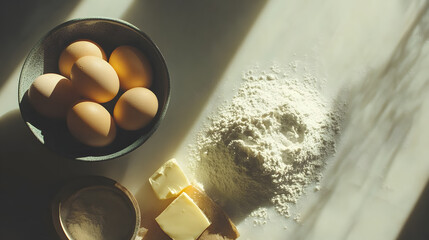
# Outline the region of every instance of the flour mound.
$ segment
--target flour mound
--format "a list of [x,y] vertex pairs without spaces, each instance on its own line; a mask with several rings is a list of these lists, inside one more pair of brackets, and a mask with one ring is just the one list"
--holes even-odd
[[319,180],[322,169],[326,162],[326,158],[335,153],[335,138],[339,130],[340,115],[321,95],[317,88],[318,80],[307,72],[300,74],[296,69],[296,65],[283,71],[276,64],[268,71],[261,71],[258,67],[243,73],[243,82],[237,93],[230,102],[220,107],[217,112],[211,117],[209,122],[197,135],[196,143],[190,146],[190,165],[195,175],[194,178],[203,185],[207,192],[225,207],[227,211],[244,214],[249,212],[256,207],[271,202],[279,213],[286,217],[290,216],[289,207],[291,203],[295,203],[307,185]]

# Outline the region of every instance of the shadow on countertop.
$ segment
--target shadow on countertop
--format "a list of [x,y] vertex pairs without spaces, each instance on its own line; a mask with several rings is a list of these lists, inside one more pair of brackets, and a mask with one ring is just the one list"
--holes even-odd
[[399,240],[418,239],[429,239],[429,230],[428,226],[429,210],[429,181],[428,181],[424,190],[423,191],[412,212],[405,223],[397,239]]
[[21,68],[20,64],[30,50],[42,36],[48,32],[52,28],[66,19],[68,15],[81,1],[67,1],[45,0],[15,0],[3,5],[0,9],[0,29],[2,36],[0,39],[0,88],[2,88],[5,82],[16,68]]
[[171,97],[168,111],[160,129],[157,133],[158,137],[163,136],[162,145],[153,146],[154,150],[145,155],[149,159],[165,159],[175,152],[194,124],[213,92],[222,76],[228,67],[266,3],[266,0],[261,1],[257,0],[222,1],[194,0],[183,2],[163,0],[155,1],[135,1],[121,18],[135,25],[144,32],[148,34],[157,45],[164,56],[169,70],[171,81]]
[[0,118],[0,213],[0,239],[16,240],[27,239],[57,239],[51,220],[51,205],[53,198],[65,183],[75,177],[90,175],[107,175],[114,179],[121,179],[127,166],[122,158],[120,162],[114,160],[102,162],[84,162],[66,159],[51,152],[34,137],[22,120],[18,109],[6,114]]
[[[342,143],[336,157],[337,161],[333,165],[329,173],[325,175],[326,191],[319,195],[317,202],[309,212],[306,223],[298,228],[292,235],[292,239],[302,239],[311,234],[316,227],[318,222],[324,220],[323,211],[326,206],[333,206],[337,201],[335,193],[342,191],[344,181],[354,174],[359,173],[353,180],[358,193],[348,197],[370,196],[383,189],[383,182],[392,172],[396,161],[406,161],[414,165],[413,159],[398,158],[422,109],[424,96],[429,89],[429,78],[424,74],[425,64],[429,59],[422,51],[428,45],[426,40],[429,36],[429,2],[425,3],[404,33],[397,46],[388,60],[384,65],[367,73],[360,84],[346,94],[347,96],[338,95],[337,100],[346,98],[348,103],[347,120],[344,127]],[[417,240],[429,239],[428,217],[429,213],[429,185],[427,185],[414,209],[399,234],[398,239],[413,239]],[[342,231],[341,239],[348,239],[356,236],[358,221],[365,221],[366,208],[369,204],[364,198],[358,199],[358,203],[353,203],[347,198],[343,198],[345,202],[349,204],[345,216],[353,219]],[[335,210],[339,213],[344,210],[339,206]],[[364,168],[365,172],[359,174],[360,168]],[[396,173],[395,178],[402,177]],[[373,174],[380,171],[380,175]],[[399,229],[392,229],[393,233]],[[355,132],[351,129],[360,129]],[[425,160],[425,155],[420,157]],[[383,221],[377,224],[383,225]]]

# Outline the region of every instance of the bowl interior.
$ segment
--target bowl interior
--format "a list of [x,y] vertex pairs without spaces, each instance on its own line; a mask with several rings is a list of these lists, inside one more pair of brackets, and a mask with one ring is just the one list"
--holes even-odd
[[[80,233],[91,230],[98,230],[97,233],[100,234],[100,230],[103,229],[103,233],[111,236],[117,235],[115,239],[122,235],[121,239],[134,239],[138,233],[140,228],[141,218],[139,206],[134,196],[123,186],[111,179],[99,176],[85,176],[70,180],[67,184],[65,184],[57,194],[52,203],[52,218],[55,229],[61,239],[74,239],[73,236]],[[97,222],[106,226],[101,226],[93,225]],[[103,215],[101,220],[99,215]]]
[[[52,30],[35,45],[28,55],[21,71],[18,90],[19,104],[22,117],[32,132],[40,142],[59,154],[70,158],[87,161],[95,161],[111,159],[121,156],[135,149],[146,141],[158,127],[167,109],[170,91],[169,76],[166,64],[162,55],[150,38],[136,27],[122,20],[97,18],[77,19],[63,23]],[[158,113],[149,125],[142,129],[134,131],[126,131],[119,128],[114,142],[104,147],[90,147],[83,144],[74,139],[67,129],[65,120],[57,120],[49,119],[38,114],[31,106],[28,101],[26,92],[30,87],[35,78],[45,73],[59,73],[58,62],[61,51],[68,45],[77,39],[89,39],[98,43],[105,50],[107,57],[117,47],[121,45],[131,45],[141,50],[147,57],[151,63],[154,74],[154,80],[151,89],[157,96],[159,104]],[[121,93],[115,99],[102,105],[112,114],[114,104]]]

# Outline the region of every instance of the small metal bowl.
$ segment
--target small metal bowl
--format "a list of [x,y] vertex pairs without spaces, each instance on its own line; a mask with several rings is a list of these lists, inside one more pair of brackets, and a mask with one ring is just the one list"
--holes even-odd
[[[117,158],[134,150],[145,142],[159,126],[166,113],[169,101],[170,91],[170,82],[168,70],[163,56],[153,41],[144,33],[136,27],[122,20],[106,18],[82,18],[68,21],[56,27],[46,34],[32,49],[26,59],[21,71],[18,89],[18,100],[22,118],[37,139],[53,151],[69,158],[86,161],[97,161]],[[104,147],[93,147],[87,146],[75,140],[69,132],[64,120],[55,120],[44,117],[37,113],[28,102],[27,92],[35,78],[45,73],[59,73],[58,60],[63,49],[77,39],[89,39],[98,43],[105,50],[107,57],[117,47],[121,45],[132,45],[143,52],[151,63],[154,74],[154,80],[151,89],[158,98],[159,105],[157,114],[150,124],[142,129],[134,131],[127,131],[118,128],[117,135],[113,143]],[[102,105],[112,113],[115,99]]]
[[88,235],[99,235],[97,239],[101,237],[104,239],[138,239],[145,229],[140,227],[141,221],[141,216],[139,207],[137,202],[133,195],[123,186],[111,179],[99,176],[88,176],[74,179],[64,186],[56,196],[52,204],[52,218],[54,227],[60,239],[65,240],[79,239],[79,236],[85,236],[87,240]]

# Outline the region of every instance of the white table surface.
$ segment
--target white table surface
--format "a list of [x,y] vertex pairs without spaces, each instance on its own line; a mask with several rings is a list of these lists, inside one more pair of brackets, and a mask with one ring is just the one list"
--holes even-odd
[[[54,239],[49,221],[50,200],[67,177],[91,174],[107,176],[126,186],[138,198],[143,214],[149,208],[147,178],[166,160],[173,157],[186,164],[186,148],[206,118],[222,101],[232,96],[240,80],[241,73],[253,65],[268,66],[273,61],[285,66],[294,60],[312,67],[313,72],[328,82],[324,92],[327,97],[341,99],[348,102],[346,118],[336,154],[326,171],[320,191],[303,198],[297,203],[302,222],[298,223],[271,214],[269,224],[255,227],[249,218],[236,221],[243,239],[393,239],[401,235],[403,239],[410,239],[409,223],[413,221],[413,210],[418,199],[427,199],[427,190],[422,194],[429,180],[429,77],[427,73],[429,64],[429,13],[426,1],[384,0],[347,0],[209,1],[137,1],[64,1],[45,0],[41,1],[16,1],[2,7],[1,18],[2,36],[0,42],[0,197],[0,239]],[[92,16],[121,18],[135,25],[145,32],[157,43],[167,62],[171,77],[171,101],[166,117],[157,131],[144,145],[128,155],[111,161],[94,163],[78,162],[62,158],[50,152],[33,137],[20,118],[17,99],[17,85],[21,66],[28,51],[51,28],[69,19]],[[420,200],[418,211],[429,214],[428,207]],[[418,229],[413,239],[426,239]]]

